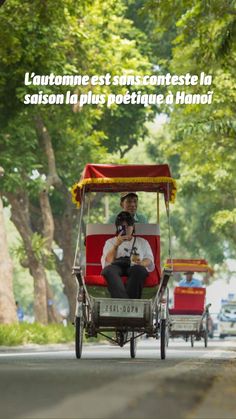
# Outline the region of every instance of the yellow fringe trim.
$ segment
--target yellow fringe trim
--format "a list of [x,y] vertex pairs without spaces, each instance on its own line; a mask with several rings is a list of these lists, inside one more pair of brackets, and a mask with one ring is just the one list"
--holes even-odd
[[116,183],[169,183],[173,185],[173,188],[171,192],[170,201],[172,204],[175,200],[177,188],[176,186],[176,182],[173,178],[167,177],[132,177],[134,178],[128,177],[125,177],[121,178],[87,178],[73,185],[71,189],[72,196],[72,200],[79,208],[81,203],[77,201],[76,197],[76,193],[78,189],[78,188],[82,190],[82,189],[85,185],[92,184],[96,184],[109,183],[107,184]]
[[[209,267],[209,265],[203,264],[184,263],[173,263],[173,265],[171,264],[165,264],[164,267],[166,268],[170,268],[177,266],[175,267],[181,266],[185,266],[183,267],[187,266],[195,268],[206,268],[208,271],[213,272],[212,268]],[[183,269],[183,271],[186,271],[186,269]]]

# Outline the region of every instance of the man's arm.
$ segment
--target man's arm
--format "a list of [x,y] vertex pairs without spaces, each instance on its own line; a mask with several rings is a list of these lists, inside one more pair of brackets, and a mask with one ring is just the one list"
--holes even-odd
[[108,240],[105,244],[103,251],[102,260],[101,258],[102,267],[103,267],[108,264],[110,264],[115,260],[117,253],[118,248],[123,242],[123,241],[127,240],[127,236],[122,236],[121,233],[120,234],[113,239],[115,240]]
[[105,261],[107,264],[111,264],[114,260],[116,258],[117,248],[118,250],[118,245],[115,243],[114,243],[111,248],[108,252],[106,256],[105,257]]
[[147,270],[151,272],[152,271],[155,269],[154,260],[153,254],[150,245],[147,240],[143,239],[142,238],[141,244],[143,251],[143,259],[138,263],[143,266],[148,269]]

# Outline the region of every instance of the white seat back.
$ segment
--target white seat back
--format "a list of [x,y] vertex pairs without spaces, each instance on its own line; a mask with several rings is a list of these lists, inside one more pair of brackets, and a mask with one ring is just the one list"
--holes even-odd
[[[116,230],[115,225],[113,224],[101,224],[95,223],[97,224],[87,224],[86,229],[86,236],[90,235],[115,234]],[[140,235],[160,236],[160,229],[158,224],[153,224],[135,223],[135,234]]]

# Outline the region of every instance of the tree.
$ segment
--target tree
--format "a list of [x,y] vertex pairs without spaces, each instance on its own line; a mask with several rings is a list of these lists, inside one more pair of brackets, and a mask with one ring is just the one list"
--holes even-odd
[[[180,178],[179,183],[180,193],[178,197],[180,204],[176,219],[180,216],[182,222],[177,223],[182,243],[193,250],[200,249],[205,250],[212,260],[220,262],[227,254],[235,254],[233,243],[235,243],[234,217],[235,199],[233,191],[235,187],[235,123],[234,119],[235,111],[235,54],[236,18],[234,6],[236,2],[229,0],[223,3],[217,0],[205,1],[184,1],[178,0],[175,5],[173,14],[173,2],[148,2],[153,12],[158,18],[156,25],[161,31],[171,28],[173,36],[171,40],[171,55],[167,61],[168,69],[172,74],[184,74],[188,72],[198,75],[202,72],[213,76],[212,86],[184,86],[185,93],[203,93],[207,90],[212,90],[214,99],[212,105],[175,105],[169,111],[168,135],[162,143],[161,148],[171,163],[175,162],[176,175]],[[183,234],[186,219],[190,220],[187,234]],[[173,93],[181,88],[172,86]],[[205,226],[203,235],[202,228],[203,224]],[[194,246],[190,243],[194,240]],[[181,207],[186,209],[181,211]]]
[[[2,199],[2,195],[0,192],[0,241],[1,245],[0,252],[0,323],[11,323],[17,321],[15,301],[13,291],[13,268],[11,259],[8,251],[7,240],[4,221],[3,206]],[[0,166],[0,180],[4,173],[4,169]]]
[[[54,256],[57,271],[61,276],[70,306],[71,320],[74,314],[76,288],[71,276],[78,212],[72,203],[69,188],[79,178],[86,161],[110,162],[107,138],[111,139],[112,120],[116,126],[116,141],[112,151],[121,150],[121,153],[145,133],[146,109],[140,108],[136,113],[128,105],[125,112],[116,105],[108,112],[106,107],[98,106],[40,106],[26,106],[21,102],[25,94],[37,92],[38,86],[23,87],[24,74],[26,70],[38,74],[105,74],[106,72],[120,74],[125,70],[143,74],[149,66],[148,59],[135,48],[135,40],[127,40],[126,34],[133,24],[123,17],[124,9],[123,2],[111,0],[105,4],[100,0],[83,2],[75,7],[72,0],[55,2],[51,0],[46,2],[25,2],[23,6],[18,0],[9,0],[2,14],[3,22],[0,48],[3,58],[1,69],[2,82],[0,91],[3,101],[1,117],[2,129],[0,136],[0,149],[5,150],[1,158],[6,167],[7,176],[4,182],[4,193],[12,207],[12,219],[21,235],[27,255],[25,262],[34,278],[37,319],[44,323],[47,318],[46,312],[47,288],[45,267],[50,253]],[[89,86],[77,86],[72,92],[79,94],[91,92],[100,93],[118,92],[117,87],[109,86]],[[43,86],[39,88],[45,93],[66,93],[68,86]],[[55,244],[63,250],[63,256],[61,261],[54,251]],[[38,254],[34,245],[40,241],[42,250]],[[49,49],[47,45],[53,45],[54,49]]]

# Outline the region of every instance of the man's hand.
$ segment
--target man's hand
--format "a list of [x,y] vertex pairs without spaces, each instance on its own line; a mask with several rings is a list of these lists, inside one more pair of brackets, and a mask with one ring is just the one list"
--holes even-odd
[[146,258],[142,260],[138,259],[136,259],[133,263],[138,265],[143,266],[146,268],[147,267],[151,264],[151,260],[147,258]]
[[122,235],[122,231],[120,234],[115,237],[115,242],[111,250],[107,253],[106,260],[107,263],[112,263],[116,257],[118,247],[125,241],[130,240],[132,239],[132,235]]

